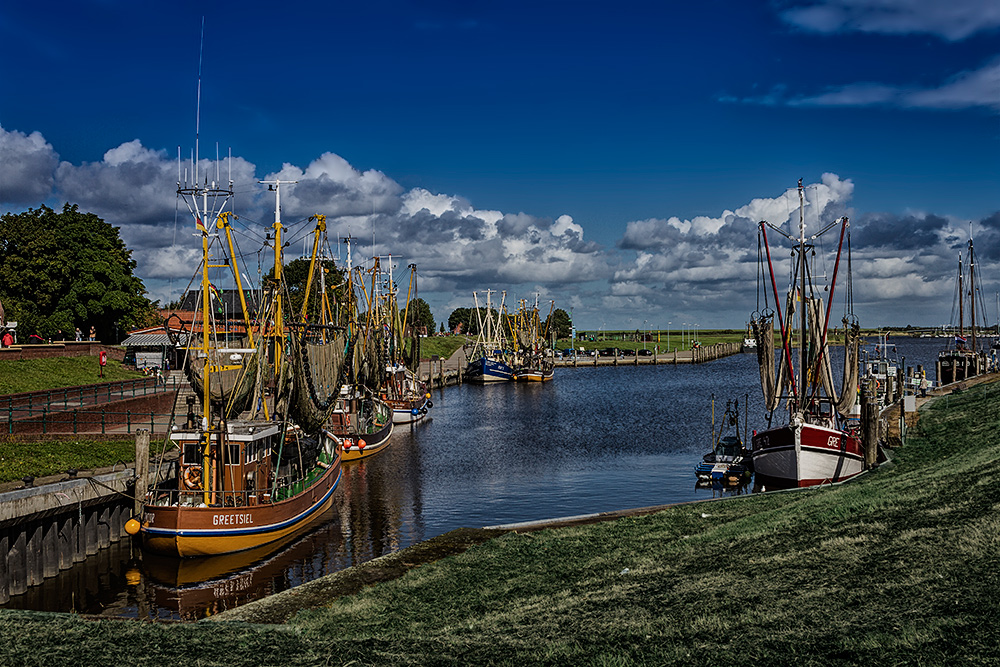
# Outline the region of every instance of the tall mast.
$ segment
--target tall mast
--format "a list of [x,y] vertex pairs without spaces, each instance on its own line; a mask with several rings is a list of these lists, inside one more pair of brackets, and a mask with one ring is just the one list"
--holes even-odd
[[294,184],[298,181],[275,181],[257,181],[261,184],[267,184],[269,191],[275,191],[275,218],[272,227],[274,231],[274,278],[276,286],[274,306],[275,310],[274,319],[274,328],[272,334],[274,342],[274,361],[277,366],[283,357],[283,351],[284,337],[282,291],[281,286],[283,278],[283,258],[282,227],[280,211],[280,185],[285,184]]
[[800,394],[798,398],[798,410],[805,410],[805,398],[807,391],[807,371],[806,367],[807,323],[806,280],[806,269],[805,265],[806,259],[804,213],[804,191],[801,178],[798,182],[798,192],[800,204],[799,211],[799,229],[800,233],[799,244],[799,267],[800,329],[801,333],[800,346]]
[[964,298],[962,260],[961,253],[959,259],[958,286],[958,292],[959,296],[958,300],[959,304],[959,337],[964,337]]
[[974,353],[977,349],[976,344],[976,314],[975,310],[976,300],[975,273],[975,263],[973,246],[973,242],[970,235],[969,244],[970,296],[970,317],[971,339],[971,349]]

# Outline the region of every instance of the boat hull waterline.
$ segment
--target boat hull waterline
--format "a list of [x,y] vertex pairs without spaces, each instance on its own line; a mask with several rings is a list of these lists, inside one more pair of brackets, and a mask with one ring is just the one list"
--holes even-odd
[[472,383],[479,383],[484,384],[498,382],[506,382],[511,380],[513,376],[513,369],[506,362],[485,358],[481,358],[473,361],[469,364],[465,374],[465,381]]
[[426,417],[431,402],[425,397],[421,397],[414,399],[387,399],[387,403],[392,407],[392,422],[396,425],[416,423],[422,420]]
[[753,436],[752,458],[755,474],[783,485],[803,487],[846,480],[864,471],[864,451],[859,439],[849,433],[817,425],[804,423],[793,423],[764,431]]
[[162,506],[145,505],[141,531],[144,548],[155,553],[185,557],[218,555],[246,550],[274,542],[307,528],[332,505],[334,492],[342,478],[339,457],[307,490],[291,498],[271,504],[237,507]]

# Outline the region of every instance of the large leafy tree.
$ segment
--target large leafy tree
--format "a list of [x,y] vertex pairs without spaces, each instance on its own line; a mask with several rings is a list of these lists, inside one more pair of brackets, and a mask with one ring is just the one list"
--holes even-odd
[[155,306],[148,300],[142,281],[133,274],[136,263],[119,235],[119,230],[92,213],[80,213],[77,206],[66,203],[59,213],[45,206],[17,214],[11,213],[0,216],[0,299],[5,304],[8,320],[18,320],[22,338],[35,332],[44,338],[57,337],[60,330],[68,338],[77,326],[86,333],[91,326],[95,327],[99,340],[114,341],[128,329],[149,324],[155,317]]
[[572,323],[569,315],[564,309],[555,309],[551,315],[547,330],[551,332],[554,330],[557,338],[568,338],[571,334]]
[[[344,271],[335,265],[334,260],[322,260],[319,268],[325,272],[324,282],[335,320],[342,323],[346,322],[348,314],[344,309],[350,307],[349,291]],[[299,319],[309,275],[311,262],[309,258],[299,258],[285,264],[282,272],[289,299],[288,310],[295,321]],[[310,322],[318,321],[321,300],[319,291],[321,286],[318,272],[313,278],[307,313]],[[273,278],[273,269],[268,273],[268,278]]]
[[430,335],[434,334],[435,322],[436,322],[430,307],[422,298],[418,298],[409,304],[409,311],[407,314],[407,318],[412,321],[420,332]]

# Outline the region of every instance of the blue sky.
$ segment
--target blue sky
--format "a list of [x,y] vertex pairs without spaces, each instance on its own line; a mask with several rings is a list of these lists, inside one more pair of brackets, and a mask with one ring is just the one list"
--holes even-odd
[[802,177],[816,224],[841,214],[851,216],[856,310],[864,325],[943,324],[951,319],[957,254],[972,221],[993,323],[1000,244],[1000,4],[992,0],[823,0],[664,2],[378,2],[344,6],[334,3],[104,2],[6,3],[0,13],[0,211],[73,202],[120,227],[152,297],[169,301],[187,284],[198,244],[175,214],[176,155],[193,149],[201,19],[206,31],[202,64],[201,157],[232,151],[237,194],[233,205],[251,235],[261,238],[274,204],[257,179],[300,180],[283,195],[283,217],[299,239],[311,213],[328,214],[333,233],[377,239],[374,250],[419,265],[421,293],[441,321],[480,289],[507,289],[508,299],[540,297],[570,311],[580,327],[742,326],[755,306],[756,215],[782,225],[794,211],[786,192]]

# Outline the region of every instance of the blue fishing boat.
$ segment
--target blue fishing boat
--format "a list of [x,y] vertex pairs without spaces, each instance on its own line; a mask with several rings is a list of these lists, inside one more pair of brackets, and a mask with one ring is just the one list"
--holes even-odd
[[504,332],[501,323],[505,321],[504,308],[505,292],[502,293],[499,314],[492,310],[490,298],[494,291],[486,290],[486,309],[479,309],[478,294],[474,292],[475,309],[479,331],[478,337],[471,350],[467,351],[467,362],[463,375],[466,382],[482,384],[511,381],[514,375],[514,371],[505,340]]

